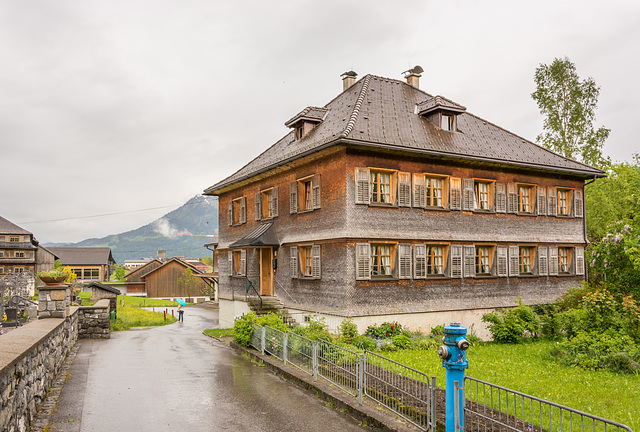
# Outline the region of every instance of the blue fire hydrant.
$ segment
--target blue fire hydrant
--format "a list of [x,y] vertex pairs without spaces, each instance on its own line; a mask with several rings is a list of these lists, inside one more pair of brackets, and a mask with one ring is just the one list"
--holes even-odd
[[[464,380],[465,374],[464,370],[468,368],[468,362],[466,356],[466,352],[469,347],[469,343],[466,339],[467,329],[458,323],[452,323],[444,328],[445,334],[443,341],[444,345],[440,346],[438,350],[438,355],[442,360],[442,364],[446,369],[446,432],[460,432],[456,430],[456,423],[458,424],[460,431],[464,430],[464,399],[463,388],[456,391],[454,383],[457,381],[461,388],[464,384]],[[457,397],[458,409],[458,421],[456,422],[454,406]]]

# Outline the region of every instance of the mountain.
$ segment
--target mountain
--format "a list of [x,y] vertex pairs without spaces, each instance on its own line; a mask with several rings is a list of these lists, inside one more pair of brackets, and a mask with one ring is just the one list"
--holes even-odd
[[94,238],[75,243],[52,243],[43,245],[47,247],[110,247],[115,261],[121,266],[127,259],[156,258],[158,250],[166,250],[167,257],[180,256],[191,258],[198,258],[211,255],[211,252],[204,248],[204,244],[216,239],[202,235],[218,235],[218,204],[217,197],[206,197],[198,195],[191,199],[183,205],[151,223],[136,229],[119,234],[111,235],[98,239]]

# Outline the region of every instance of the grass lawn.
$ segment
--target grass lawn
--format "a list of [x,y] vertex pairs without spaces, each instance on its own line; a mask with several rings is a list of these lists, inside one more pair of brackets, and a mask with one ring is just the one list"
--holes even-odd
[[213,336],[217,338],[220,338],[226,336],[232,336],[233,334],[233,329],[231,328],[229,329],[208,329],[204,330],[205,335]]
[[[640,431],[640,374],[630,375],[623,375],[605,371],[589,371],[556,363],[549,353],[555,342],[539,341],[530,343],[511,345],[489,343],[481,346],[471,347],[468,351],[469,368],[466,374],[472,377],[573,408],[594,415],[625,424],[635,431]],[[438,387],[445,388],[445,370],[435,351],[406,351],[386,352],[381,355],[431,375],[435,375]]]
[[146,298],[142,297],[135,297],[123,295],[118,295],[118,306],[119,308],[122,304],[123,299],[125,306],[138,307],[177,307],[178,303],[175,301],[155,299]]
[[[111,331],[115,331],[128,330],[132,327],[137,327],[160,326],[174,323],[178,319],[168,314],[165,321],[164,312],[155,312],[142,309],[140,307],[168,307],[177,306],[177,302],[171,301],[132,297],[119,295],[117,307],[117,321],[111,321]],[[124,299],[124,306],[121,304]]]

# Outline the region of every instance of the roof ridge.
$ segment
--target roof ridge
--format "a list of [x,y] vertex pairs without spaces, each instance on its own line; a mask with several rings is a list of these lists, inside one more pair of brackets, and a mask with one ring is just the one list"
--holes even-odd
[[340,136],[346,138],[352,131],[356,121],[365,96],[368,91],[369,83],[371,79],[371,75],[366,75],[364,78],[363,84],[359,95],[354,106],[352,113],[346,127]]

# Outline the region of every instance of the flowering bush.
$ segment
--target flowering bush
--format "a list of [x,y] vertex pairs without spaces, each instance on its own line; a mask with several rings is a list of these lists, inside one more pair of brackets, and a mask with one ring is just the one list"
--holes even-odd
[[609,291],[616,293],[633,294],[638,298],[640,294],[640,237],[631,226],[616,222],[608,234],[598,243],[591,246],[591,253],[587,260],[592,274],[592,281],[598,284],[606,286]]
[[385,322],[379,326],[376,324],[367,327],[367,329],[365,332],[365,336],[377,338],[389,338],[398,335],[403,334],[405,331],[398,322],[389,323],[391,322]]

